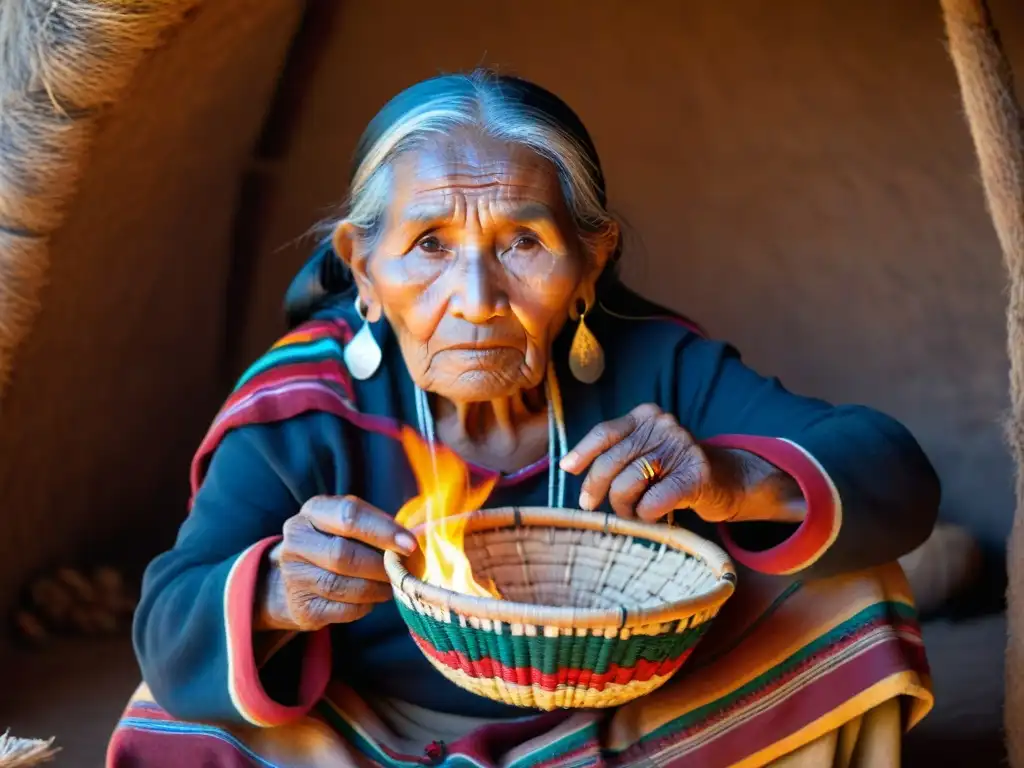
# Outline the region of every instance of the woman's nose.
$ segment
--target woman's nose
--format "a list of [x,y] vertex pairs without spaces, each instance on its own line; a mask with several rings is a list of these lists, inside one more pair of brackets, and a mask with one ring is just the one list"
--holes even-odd
[[482,254],[465,258],[464,267],[459,273],[460,285],[457,286],[452,299],[451,310],[454,315],[473,323],[482,324],[506,314],[509,307],[507,297],[486,256]]

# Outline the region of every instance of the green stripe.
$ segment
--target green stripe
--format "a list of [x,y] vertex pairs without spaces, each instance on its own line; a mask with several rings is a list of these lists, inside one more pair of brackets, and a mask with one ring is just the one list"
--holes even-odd
[[827,633],[819,637],[779,664],[746,684],[715,701],[684,714],[640,738],[634,745],[663,738],[674,732],[686,730],[710,716],[726,709],[740,699],[752,696],[775,680],[802,664],[808,659],[879,618],[892,617],[902,621],[916,619],[916,610],[904,604],[893,602],[881,602],[868,607]]
[[460,626],[456,621],[448,623],[416,612],[398,601],[398,608],[408,627],[440,653],[461,652],[472,662],[490,659],[510,668],[536,670],[543,674],[553,674],[563,669],[588,670],[597,674],[605,673],[612,665],[630,669],[640,661],[658,663],[677,658],[694,646],[709,626],[709,622],[681,632],[670,632],[659,635],[633,635],[625,640],[594,635],[561,635],[556,637],[513,635],[508,625],[502,625],[502,633]]
[[272,350],[260,358],[248,368],[235,385],[235,390],[240,388],[251,379],[269,369],[286,364],[294,364],[304,362],[314,362],[326,359],[343,359],[341,347],[335,339],[329,338],[322,338],[314,341],[289,344]]

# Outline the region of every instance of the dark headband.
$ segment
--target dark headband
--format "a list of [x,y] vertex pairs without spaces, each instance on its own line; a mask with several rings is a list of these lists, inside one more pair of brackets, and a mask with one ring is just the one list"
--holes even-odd
[[[409,87],[390,100],[369,123],[357,145],[350,174],[350,182],[367,155],[385,133],[412,111],[443,97],[461,96],[476,98],[477,84],[483,78],[491,90],[497,90],[504,99],[524,107],[533,112],[538,120],[549,122],[567,133],[578,143],[590,162],[590,168],[601,205],[606,205],[605,183],[597,151],[583,123],[568,105],[546,89],[523,79],[486,72],[470,75],[445,75],[422,81]],[[289,326],[294,326],[306,320],[319,309],[329,304],[352,287],[351,275],[335,254],[329,240],[318,247],[289,286],[285,298],[285,309]]]

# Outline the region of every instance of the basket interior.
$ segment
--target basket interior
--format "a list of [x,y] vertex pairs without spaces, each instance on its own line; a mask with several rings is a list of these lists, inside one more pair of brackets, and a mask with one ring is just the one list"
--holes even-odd
[[717,583],[716,577],[704,561],[683,551],[627,536],[596,531],[537,526],[485,530],[469,534],[465,538],[465,551],[478,581],[493,580],[505,600],[544,605],[593,609],[635,608],[653,608],[710,591]]

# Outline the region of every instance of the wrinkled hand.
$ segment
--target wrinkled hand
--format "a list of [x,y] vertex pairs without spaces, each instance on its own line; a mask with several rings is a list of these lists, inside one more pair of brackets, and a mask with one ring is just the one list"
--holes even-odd
[[384,512],[355,497],[320,496],[307,501],[298,514],[287,520],[283,527],[284,539],[270,551],[268,567],[258,599],[255,626],[256,630],[288,630],[313,631],[330,624],[352,622],[368,614],[376,604],[391,600],[392,592],[383,564],[383,549],[408,554],[416,549],[415,537]]
[[565,471],[577,474],[590,467],[583,483],[579,503],[582,509],[597,509],[607,496],[616,514],[653,522],[678,509],[690,508],[706,521],[719,522],[737,519],[754,474],[760,473],[765,477],[778,471],[748,454],[749,460],[737,452],[701,446],[673,416],[652,404],[643,404],[623,417],[595,426],[560,463]]

